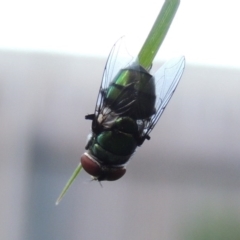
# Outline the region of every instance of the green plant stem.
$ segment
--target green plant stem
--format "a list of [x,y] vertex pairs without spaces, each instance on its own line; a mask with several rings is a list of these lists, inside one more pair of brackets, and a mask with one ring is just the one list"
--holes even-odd
[[82,166],[80,163],[74,171],[72,175],[66,184],[64,188],[61,193],[56,202],[56,205],[58,205],[61,200],[62,199],[69,188],[70,186],[76,178],[77,176],[80,172],[82,168]]
[[143,67],[148,70],[151,67],[153,59],[154,59],[169,29],[176,12],[180,3],[180,0],[166,0],[156,20],[149,34],[138,55],[138,63]]

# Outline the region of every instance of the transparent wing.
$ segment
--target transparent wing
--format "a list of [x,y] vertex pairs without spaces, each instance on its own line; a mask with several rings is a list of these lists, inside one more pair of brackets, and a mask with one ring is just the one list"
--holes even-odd
[[184,70],[185,64],[185,60],[184,56],[179,58],[171,59],[171,60],[163,64],[163,66],[156,72],[154,76],[156,85],[156,101],[155,106],[156,112],[152,116],[145,126],[143,133],[143,135],[147,136],[152,130],[155,126],[161,116],[173,94],[180,80]]
[[124,40],[124,37],[121,37],[113,46],[108,57],[104,70],[101,84],[97,100],[95,111],[95,117],[99,115],[104,108],[104,101],[106,89],[108,88],[111,82],[116,75],[119,71],[121,69],[128,66],[133,60],[133,58],[127,51]]

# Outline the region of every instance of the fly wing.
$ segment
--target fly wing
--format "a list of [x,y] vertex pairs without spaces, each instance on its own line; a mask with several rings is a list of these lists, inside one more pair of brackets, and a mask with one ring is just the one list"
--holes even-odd
[[148,122],[145,126],[143,133],[144,136],[150,135],[149,134],[155,126],[161,116],[173,94],[180,80],[184,70],[185,64],[185,60],[184,56],[179,58],[171,59],[171,60],[167,62],[155,73],[154,78],[155,78],[156,96],[155,110],[156,110],[155,114],[153,114]]
[[95,117],[97,117],[100,113],[104,114],[103,112],[105,107],[104,104],[105,95],[106,91],[114,77],[115,77],[119,70],[129,65],[133,60],[133,59],[127,51],[125,45],[124,41],[124,37],[121,37],[113,46],[108,57],[104,70],[101,84],[99,92],[95,109]]

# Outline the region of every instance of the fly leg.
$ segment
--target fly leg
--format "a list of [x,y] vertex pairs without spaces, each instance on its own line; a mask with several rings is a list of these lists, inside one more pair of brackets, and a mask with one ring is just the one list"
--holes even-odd
[[143,143],[145,140],[145,139],[150,140],[150,136],[148,135],[144,135],[146,136],[140,137],[137,139],[137,145],[140,147]]
[[95,116],[95,114],[89,114],[85,116],[85,119],[88,120],[94,120]]

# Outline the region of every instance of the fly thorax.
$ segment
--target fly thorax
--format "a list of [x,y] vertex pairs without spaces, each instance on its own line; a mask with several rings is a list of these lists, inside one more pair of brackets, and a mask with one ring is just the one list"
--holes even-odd
[[119,117],[115,122],[113,128],[119,131],[120,132],[128,134],[135,135],[138,133],[138,126],[136,122],[136,121],[129,117]]

